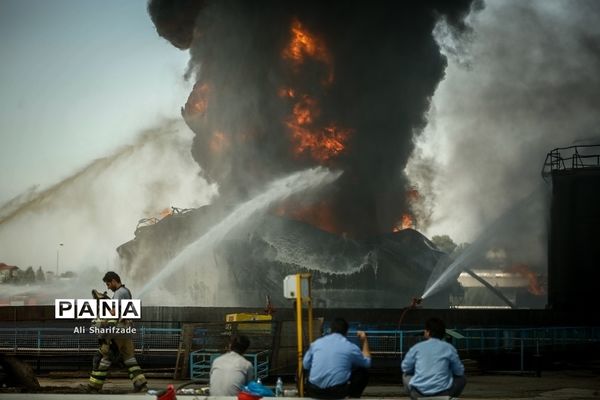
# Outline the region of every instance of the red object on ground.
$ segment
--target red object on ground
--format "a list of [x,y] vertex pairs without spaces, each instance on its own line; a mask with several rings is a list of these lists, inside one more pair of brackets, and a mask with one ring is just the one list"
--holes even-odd
[[262,398],[263,397],[258,395],[252,394],[244,391],[240,391],[237,396],[238,400],[257,400]]
[[166,391],[158,395],[157,396],[157,400],[176,400],[175,390],[173,385],[169,384]]

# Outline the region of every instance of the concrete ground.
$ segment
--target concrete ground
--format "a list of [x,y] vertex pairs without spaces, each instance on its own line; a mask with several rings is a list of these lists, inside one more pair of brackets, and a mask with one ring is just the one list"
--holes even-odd
[[[544,372],[541,377],[529,375],[483,375],[467,376],[468,383],[461,397],[465,399],[487,399],[491,400],[512,399],[565,400],[588,399],[600,399],[600,374],[591,371],[581,370],[561,371]],[[156,398],[148,394],[131,393],[131,384],[128,379],[116,378],[109,377],[102,394],[84,394],[79,389],[79,385],[86,384],[87,380],[83,378],[58,378],[40,377],[39,381],[41,386],[41,391],[37,393],[18,393],[14,390],[8,389],[0,389],[0,400],[29,400],[42,399],[46,400],[107,399],[132,398],[132,396],[142,396],[147,399]],[[372,399],[389,398],[407,398],[400,383],[381,383],[375,382],[367,387],[363,397]],[[176,386],[188,381],[176,381],[165,379],[149,379],[149,389],[165,389],[170,382]],[[207,396],[179,394],[176,398],[183,399],[207,399]],[[286,384],[285,389],[293,389],[293,384]],[[218,399],[214,397],[209,399]]]

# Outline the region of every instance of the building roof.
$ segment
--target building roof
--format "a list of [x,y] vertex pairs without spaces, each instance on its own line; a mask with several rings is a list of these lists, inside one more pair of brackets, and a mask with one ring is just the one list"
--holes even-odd
[[0,263],[0,271],[7,270],[19,269],[18,268],[17,266],[11,266],[4,263]]

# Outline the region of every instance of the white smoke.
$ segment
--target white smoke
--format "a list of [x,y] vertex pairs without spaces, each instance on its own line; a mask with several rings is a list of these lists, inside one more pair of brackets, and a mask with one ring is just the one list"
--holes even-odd
[[[90,266],[117,269],[116,247],[133,238],[136,225],[141,218],[158,217],[161,211],[172,206],[184,208],[198,207],[208,203],[217,191],[216,186],[207,184],[200,174],[200,169],[191,156],[190,151],[193,135],[182,121],[166,121],[159,126],[141,132],[132,144],[117,149],[110,155],[92,162],[73,175],[50,187],[33,190],[0,207],[0,261],[25,269],[31,265],[36,269],[39,265],[46,271],[55,271],[58,258],[60,272],[70,271],[79,272]],[[96,278],[101,285],[101,275]]]
[[[484,9],[471,15],[467,21],[473,31],[466,37],[458,38],[443,24],[435,31],[438,41],[449,59],[446,77],[440,84],[432,100],[428,125],[417,143],[417,147],[406,171],[427,202],[421,211],[430,218],[428,227],[420,226],[428,235],[449,234],[456,242],[475,241],[478,233],[519,200],[527,196],[543,183],[540,173],[546,155],[551,149],[584,142],[600,143],[600,114],[596,111],[600,100],[600,3],[593,1],[487,1]],[[543,211],[532,222],[538,229],[546,230]]]

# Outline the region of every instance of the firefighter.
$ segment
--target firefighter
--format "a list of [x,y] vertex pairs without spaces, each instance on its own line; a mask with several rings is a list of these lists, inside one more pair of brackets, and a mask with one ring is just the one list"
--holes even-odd
[[[129,375],[134,387],[134,392],[147,391],[147,382],[142,370],[138,364],[134,354],[135,349],[131,337],[125,334],[110,335],[102,334],[99,339],[99,348],[94,360],[93,367],[86,390],[92,392],[97,392],[101,390],[106,379],[109,367],[113,364],[122,363],[127,367]],[[114,293],[113,298],[119,300],[132,298],[131,293],[121,282],[119,275],[114,272],[110,271],[105,274],[103,279],[107,287]],[[124,328],[130,326],[131,322],[120,318],[113,320],[103,320],[99,323],[104,326],[116,325],[117,327]],[[96,291],[92,291],[96,295]]]

